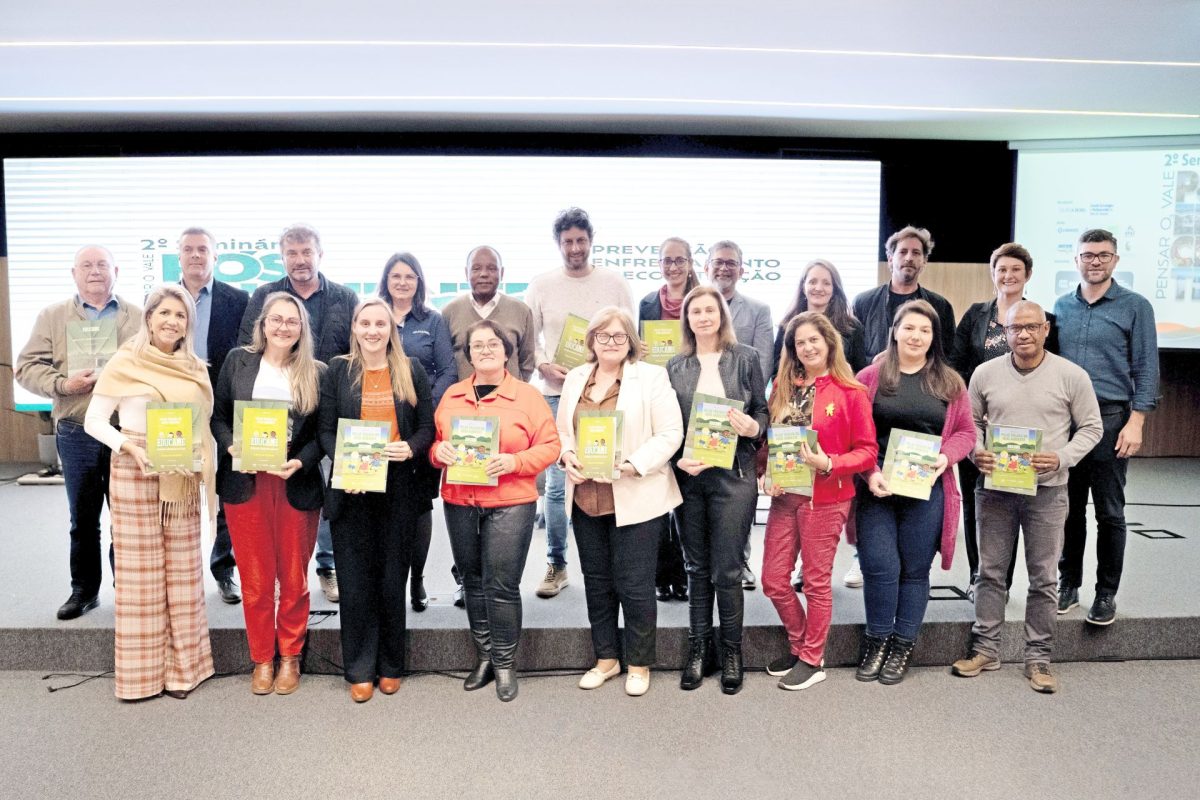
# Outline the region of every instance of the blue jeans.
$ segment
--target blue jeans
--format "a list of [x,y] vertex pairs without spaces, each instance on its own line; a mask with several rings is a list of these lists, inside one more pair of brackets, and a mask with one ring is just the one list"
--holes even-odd
[[[322,510],[319,520],[315,554],[318,573],[327,573],[335,569],[333,545],[330,523]],[[331,460],[326,456],[321,462],[320,467],[324,478],[327,482],[331,466]]]
[[[108,493],[111,449],[86,433],[82,425],[72,420],[58,420],[56,432],[56,446],[62,465],[71,521],[70,534],[70,565],[72,593],[88,599],[97,596],[102,579],[100,516]],[[113,552],[110,544],[109,557],[111,567],[113,559]]]
[[864,576],[863,592],[867,635],[883,638],[893,635],[915,642],[922,623],[928,601],[931,564],[941,540],[944,499],[940,478],[933,486],[929,501],[896,496],[877,498],[867,488],[865,482],[858,481],[856,518],[859,562]]
[[[546,478],[544,507],[547,535],[547,561],[559,568],[566,566],[567,536],[568,521],[565,509],[565,473],[553,463],[546,468]],[[557,419],[559,396],[546,396],[545,399],[553,414]]]

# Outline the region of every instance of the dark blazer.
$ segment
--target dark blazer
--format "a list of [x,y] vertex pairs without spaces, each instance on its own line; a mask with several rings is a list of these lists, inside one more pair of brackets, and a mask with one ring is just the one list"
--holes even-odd
[[[866,358],[870,359],[887,348],[889,335],[893,321],[888,315],[889,283],[885,283],[877,288],[861,293],[854,299],[852,312],[864,327],[864,339]],[[930,303],[939,316],[944,352],[948,356],[953,346],[955,326],[955,318],[952,306],[944,297],[919,285],[909,299],[921,299]]]
[[[323,315],[319,329],[314,326],[313,332],[314,358],[330,365],[335,357],[349,353],[350,329],[354,311],[358,303],[358,298],[354,291],[320,275]],[[267,297],[273,292],[284,291],[292,295],[289,279],[286,275],[281,279],[258,287],[251,296],[241,321],[238,344],[245,345],[252,341],[254,324],[262,310]],[[307,304],[313,300],[305,301],[296,296],[298,301]]]
[[658,289],[646,295],[640,302],[638,321],[647,320],[657,321],[662,319],[662,307]]
[[[431,497],[418,480],[418,465],[425,461],[435,434],[430,384],[424,370],[416,360],[408,358],[418,400],[416,408],[399,398],[394,398],[395,412],[399,428],[399,438],[408,443],[414,453],[412,458],[402,462],[387,462],[387,493],[393,513],[416,515],[432,508]],[[321,399],[318,415],[318,434],[322,451],[336,462],[336,437],[339,418],[361,419],[362,394],[360,381],[347,358],[335,358],[329,365],[322,382]],[[347,497],[346,493],[327,485],[325,500],[325,515],[331,521],[338,520]]]
[[[994,299],[987,302],[975,303],[965,313],[956,328],[953,349],[947,354],[951,364],[968,385],[976,368],[984,362],[984,344],[990,320],[996,309],[998,300]],[[1045,350],[1059,355],[1058,331],[1055,317],[1052,313],[1046,312],[1047,319],[1050,323],[1050,330],[1045,343]]]
[[[849,333],[839,332],[841,336],[843,352],[852,372],[856,374],[868,365],[865,346],[863,327],[857,320],[851,319],[852,326]],[[777,329],[773,345],[773,374],[767,377],[768,384],[777,375],[781,359],[784,332],[790,320],[785,320]]]
[[215,280],[213,284],[211,310],[207,342],[208,366],[210,382],[215,387],[227,354],[237,346],[240,326],[250,299],[249,293],[237,287]]
[[[217,493],[225,503],[236,504],[246,502],[254,496],[256,486],[255,475],[234,471],[228,449],[233,440],[233,415],[235,400],[251,400],[262,357],[260,353],[250,353],[241,347],[229,352],[214,388],[214,404],[211,427],[218,451]],[[323,480],[319,466],[322,455],[317,436],[317,412],[302,416],[293,410],[289,414],[293,437],[288,447],[288,459],[298,458],[303,466],[287,480],[286,490],[289,503],[298,510],[313,510],[321,508],[323,501]],[[325,364],[318,362],[318,373],[324,375]]]

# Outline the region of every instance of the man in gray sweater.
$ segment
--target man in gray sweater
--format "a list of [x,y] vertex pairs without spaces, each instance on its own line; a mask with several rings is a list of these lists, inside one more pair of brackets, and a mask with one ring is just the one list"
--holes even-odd
[[968,387],[977,434],[977,447],[972,458],[983,477],[999,468],[994,453],[983,447],[988,424],[1040,429],[1042,435],[1041,448],[1030,459],[1038,478],[1035,496],[977,487],[976,501],[980,554],[971,655],[952,664],[952,672],[965,678],[1000,668],[1000,633],[1004,621],[1005,580],[1018,530],[1022,530],[1029,582],[1025,620],[1025,674],[1034,690],[1046,693],[1057,692],[1058,684],[1049,667],[1057,608],[1057,564],[1063,541],[1063,527],[1068,509],[1067,490],[1068,471],[1095,447],[1103,432],[1098,403],[1089,376],[1082,368],[1044,349],[1049,326],[1044,310],[1034,302],[1022,301],[1011,307],[1004,328],[1011,353],[983,363],[975,372]]

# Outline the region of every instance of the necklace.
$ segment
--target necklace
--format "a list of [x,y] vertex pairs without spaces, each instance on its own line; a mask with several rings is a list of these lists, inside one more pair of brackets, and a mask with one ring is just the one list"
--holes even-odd
[[371,393],[378,393],[388,389],[390,381],[390,372],[385,368],[380,370],[370,371],[365,372],[367,391]]

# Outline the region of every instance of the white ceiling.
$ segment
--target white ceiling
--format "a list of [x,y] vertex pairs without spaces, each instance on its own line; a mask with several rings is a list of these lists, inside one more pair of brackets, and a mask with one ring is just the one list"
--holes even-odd
[[0,0],[0,131],[156,129],[161,127],[350,130],[537,130],[1015,140],[1200,134],[1200,2],[1196,0],[925,0],[835,3],[650,0],[570,4],[554,1],[366,2],[362,0],[212,0],[202,3],[71,0]]

